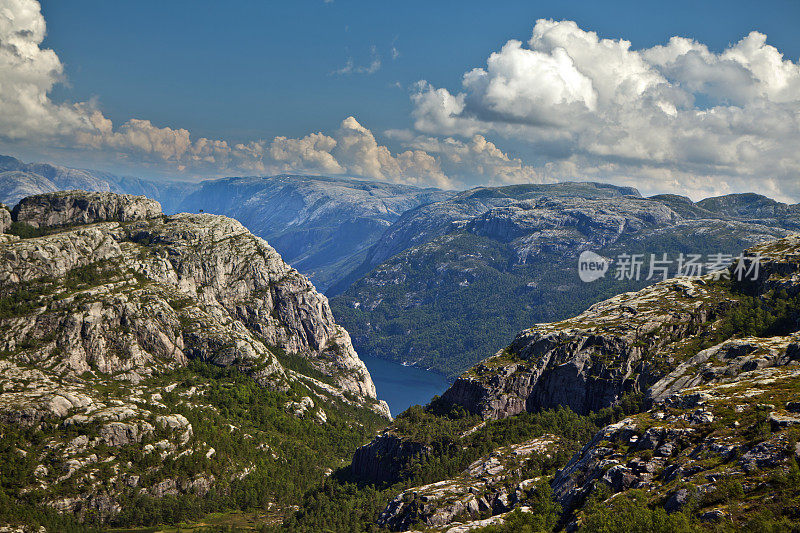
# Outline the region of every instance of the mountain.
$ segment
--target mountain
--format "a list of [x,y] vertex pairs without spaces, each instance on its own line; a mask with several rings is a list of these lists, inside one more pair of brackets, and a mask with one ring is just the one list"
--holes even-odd
[[[737,255],[746,247],[800,230],[800,206],[781,204],[759,195],[733,195],[694,202],[684,197],[664,195],[645,199],[634,190],[589,182],[476,189],[409,211],[393,224],[370,250],[345,291],[331,299],[334,313],[352,335],[359,352],[455,376],[513,338],[515,333],[533,323],[555,321],[575,314],[589,305],[622,292],[637,290],[655,281],[648,278],[651,254],[660,259],[666,254],[670,276],[676,273],[680,254],[700,254],[704,269],[712,266],[714,255]],[[579,279],[578,256],[587,250],[613,260],[625,254],[641,254],[640,277],[619,269],[617,260],[604,278],[587,284]]]
[[417,207],[449,198],[455,193],[434,189],[342,178],[290,175],[268,177],[244,177],[205,181],[179,204],[178,209],[191,212],[204,211],[225,215],[237,219],[255,234],[268,240],[288,262],[307,276],[323,291],[340,280],[363,261],[367,251],[402,214]]
[[230,218],[208,214],[163,215],[158,202],[139,196],[67,191],[24,198],[0,220],[13,219],[0,241],[0,523],[40,523],[53,532],[79,528],[72,519],[87,525],[150,525],[179,522],[205,513],[229,509],[271,509],[277,520],[308,488],[390,420],[387,405],[377,400],[372,378],[354,350],[347,331],[334,321],[326,298],[267,243]]
[[21,198],[43,193],[75,189],[87,191],[110,192],[144,195],[159,200],[166,211],[172,214],[182,198],[197,186],[195,184],[177,181],[161,181],[119,176],[101,171],[71,168],[44,163],[25,163],[13,157],[0,155],[0,201],[13,207]]
[[565,530],[598,531],[794,531],[800,522],[800,444],[800,236],[795,235],[754,246],[721,273],[672,279],[595,304],[574,318],[535,326],[519,333],[510,345],[462,374],[447,392],[424,408],[417,406],[400,415],[393,424],[355,454],[348,473],[365,487],[386,487],[374,506],[365,496],[360,500],[370,521],[393,531],[480,531]]
[[432,188],[424,188],[354,179],[317,176],[285,175],[266,177],[236,177],[207,180],[200,182],[161,181],[119,176],[100,171],[70,168],[43,163],[24,163],[12,157],[0,155],[0,201],[12,207],[25,196],[70,189],[140,195],[158,200],[166,213],[191,212],[204,212],[224,215],[238,220],[255,234],[268,240],[284,259],[305,275],[322,291],[339,282],[364,261],[368,249],[377,242],[385,230],[405,212],[420,206],[449,198],[455,193]]

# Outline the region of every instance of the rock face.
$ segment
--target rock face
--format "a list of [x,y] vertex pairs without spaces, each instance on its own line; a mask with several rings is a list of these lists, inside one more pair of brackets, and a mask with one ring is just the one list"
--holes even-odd
[[[224,216],[181,214],[164,218],[154,201],[110,194],[69,192],[22,199],[15,214],[27,223],[50,224],[51,235],[0,242],[0,423],[35,428],[96,428],[96,437],[70,443],[55,440],[52,446],[67,460],[64,473],[48,477],[48,484],[59,484],[72,475],[91,480],[100,444],[113,448],[145,443],[144,452],[174,459],[193,453],[212,455],[216,452],[195,440],[191,422],[161,403],[161,394],[151,394],[154,380],[195,360],[238,369],[265,387],[282,391],[300,383],[315,395],[306,402],[336,402],[389,417],[388,406],[377,400],[374,385],[365,366],[353,349],[347,332],[334,322],[327,300],[264,241],[248,232],[241,224]],[[62,511],[98,512],[103,520],[119,512],[114,491],[103,496],[93,488],[81,496],[48,502]],[[155,496],[206,491],[215,480],[205,477],[192,480],[165,479],[144,490]],[[299,359],[306,373],[283,366]],[[320,424],[326,420],[324,411],[314,412]],[[182,393],[188,399],[200,392],[191,390]],[[178,383],[163,388],[171,394]]]
[[15,206],[12,215],[14,220],[35,227],[47,227],[88,224],[109,221],[126,222],[154,218],[162,214],[160,203],[142,196],[121,195],[110,193],[75,191],[48,193],[24,198]]
[[[626,393],[637,394],[636,406],[600,413],[615,420],[569,451],[571,459],[559,460],[555,476],[546,478],[567,531],[578,530],[588,517],[587,499],[612,507],[630,496],[669,513],[682,512],[697,522],[725,522],[744,530],[754,515],[767,511],[796,520],[797,465],[800,455],[797,437],[800,426],[800,323],[797,311],[800,298],[800,236],[795,235],[749,248],[742,264],[747,268],[758,266],[749,280],[735,279],[736,261],[729,267],[730,280],[721,275],[668,280],[594,305],[577,317],[550,324],[539,324],[523,333],[507,348],[468,371],[422,416],[407,417],[424,426],[396,424],[361,450],[352,467],[368,475],[376,461],[394,464],[405,462],[399,443],[412,450],[413,438],[451,420],[457,403],[485,420],[463,434],[449,433],[450,451],[419,449],[427,465],[443,463],[469,447],[463,437],[482,430],[487,435],[530,423],[531,417],[520,413],[564,406],[588,415],[618,404]],[[515,476],[515,467],[538,455],[529,451],[542,443],[542,438],[496,448],[456,477],[401,491],[382,511],[378,524],[397,532],[411,527],[440,532],[533,503],[526,488],[537,479]],[[551,443],[536,452],[558,455]],[[565,411],[550,411],[539,416],[552,416]]]
[[445,401],[464,406],[472,412],[492,419],[564,405],[579,413],[584,414],[612,405],[626,393],[643,392],[659,377],[659,360],[666,361],[679,347],[675,343],[698,332],[704,326],[714,321],[720,311],[732,304],[720,290],[702,279],[681,278],[661,282],[636,293],[626,293],[595,305],[576,317],[559,323],[538,325],[519,334],[511,345],[461,376],[442,396]]
[[[54,346],[62,350],[56,367],[77,375],[94,367],[108,373],[122,373],[133,379],[149,374],[159,365],[184,365],[188,357],[258,369],[258,379],[285,375],[270,348],[277,346],[286,352],[303,354],[324,373],[333,376],[340,388],[374,400],[375,388],[362,361],[355,354],[346,331],[334,322],[327,301],[304,277],[287,265],[267,243],[249,233],[240,223],[221,216],[184,214],[171,217],[135,220],[125,225],[107,222],[4,245],[1,251],[0,282],[9,286],[37,279],[70,278],[70,273],[86,277],[86,297],[81,304],[69,309],[72,299],[59,300],[59,284],[42,280],[43,290],[51,291],[32,316],[25,312],[4,321],[10,332],[0,340],[3,350],[18,352],[22,339],[40,339],[57,330],[57,336],[31,350],[22,350],[15,358],[28,362],[48,360]],[[66,221],[64,213],[86,208],[75,215],[78,221],[111,217],[134,218],[151,213],[157,204],[135,198],[112,195],[108,205],[99,201],[109,194],[42,195],[19,203],[19,212],[27,222]],[[120,338],[119,327],[130,332]],[[54,206],[47,208],[47,199],[52,199]]]
[[791,424],[772,423],[772,428],[753,440],[753,429],[764,420],[798,420],[786,411],[787,393],[800,383],[800,337],[796,334],[787,337],[751,338],[740,341],[729,341],[702,352],[703,356],[690,365],[683,365],[652,388],[653,405],[649,410],[604,428],[556,475],[552,483],[555,498],[568,512],[580,506],[587,496],[603,484],[614,494],[630,489],[644,489],[669,512],[678,511],[692,502],[713,501],[720,480],[734,479],[753,497],[759,489],[760,469],[767,470],[786,466],[798,453],[787,446]]
[[11,224],[11,213],[5,205],[0,203],[0,234],[4,233],[10,228]]
[[800,240],[797,235],[749,249],[746,262],[750,266],[756,255],[760,256],[758,280],[737,281],[733,264],[728,272],[733,282],[720,281],[718,275],[695,278],[676,278],[661,282],[635,293],[625,293],[594,305],[576,317],[556,323],[538,325],[520,333],[510,346],[466,372],[442,396],[446,402],[461,405],[487,419],[501,418],[527,411],[535,411],[564,405],[583,415],[613,405],[626,393],[647,393],[653,400],[733,371],[732,367],[715,367],[701,376],[686,374],[686,369],[705,363],[721,350],[734,354],[759,353],[758,357],[736,360],[747,369],[774,365],[776,355],[764,354],[764,348],[739,340],[695,353],[687,353],[685,339],[712,331],[716,320],[740,304],[733,289],[759,293],[780,290],[791,296],[800,291],[800,257],[794,252],[800,248]]
[[357,449],[353,457],[352,466],[353,473],[360,478],[375,481],[393,481],[411,458],[419,454],[430,453],[430,448],[418,442],[406,440],[389,433],[385,433],[378,436],[369,443]]
[[438,528],[451,524],[457,519],[472,520],[486,514],[499,515],[512,509],[523,499],[524,492],[536,483],[537,479],[525,479],[524,474],[527,462],[537,456],[545,456],[557,447],[557,439],[552,436],[544,436],[512,446],[499,448],[490,454],[475,461],[458,477],[406,490],[396,496],[379,515],[378,524],[392,531],[404,531],[412,526],[430,528]]

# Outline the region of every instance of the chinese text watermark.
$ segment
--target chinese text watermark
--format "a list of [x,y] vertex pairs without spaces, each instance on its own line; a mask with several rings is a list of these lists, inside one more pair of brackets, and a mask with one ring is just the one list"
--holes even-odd
[[585,251],[580,254],[578,261],[578,275],[583,282],[591,282],[604,277],[610,270],[615,280],[648,281],[657,281],[679,276],[699,277],[710,274],[713,279],[728,279],[732,277],[739,281],[748,279],[757,280],[761,261],[761,254],[749,256],[719,253],[707,254],[679,254],[670,256],[666,253],[638,254],[621,253],[613,259],[604,257],[592,251]]

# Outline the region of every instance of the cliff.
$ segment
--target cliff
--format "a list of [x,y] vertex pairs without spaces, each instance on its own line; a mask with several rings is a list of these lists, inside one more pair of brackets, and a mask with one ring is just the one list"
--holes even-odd
[[[284,400],[287,414],[326,426],[329,416],[369,412],[388,420],[388,407],[376,399],[375,388],[367,369],[354,351],[347,332],[334,321],[326,298],[303,276],[285,263],[273,248],[232,219],[214,215],[181,214],[163,217],[157,203],[142,197],[70,191],[23,199],[13,211],[16,220],[50,234],[24,239],[9,235],[0,244],[0,367],[0,423],[45,433],[66,464],[56,469],[42,455],[33,466],[42,474],[34,478],[45,502],[59,510],[109,520],[121,512],[120,499],[129,488],[153,496],[205,493],[218,481],[213,476],[246,476],[253,467],[232,460],[188,480],[125,465],[126,446],[148,444],[171,462],[186,454],[214,455],[213,447],[194,438],[197,410],[218,413],[220,409],[201,389],[214,389],[214,381],[184,388],[185,378],[170,382],[192,363],[210,363],[214,367],[236,369]],[[94,484],[99,462],[116,472],[112,486]],[[187,407],[177,394],[178,390],[192,400]]]
[[634,393],[661,394],[655,384],[671,372],[700,362],[688,340],[695,337],[725,340],[719,322],[745,308],[748,295],[780,294],[790,298],[800,291],[798,280],[800,265],[796,252],[800,247],[799,237],[794,235],[748,249],[744,266],[748,270],[754,261],[758,262],[756,279],[737,280],[734,263],[725,274],[730,280],[714,273],[700,278],[675,278],[655,284],[635,293],[625,293],[594,305],[578,316],[556,323],[540,324],[518,334],[510,346],[480,363],[458,378],[443,395],[444,401],[463,406],[485,418],[501,418],[525,411],[535,411],[564,405],[583,415],[615,404],[623,395]]
[[79,225],[107,221],[125,222],[153,218],[162,214],[161,205],[157,202],[142,196],[121,195],[110,193],[75,191],[64,191],[25,197],[12,209],[12,218],[16,221],[35,227],[52,227],[70,225]]

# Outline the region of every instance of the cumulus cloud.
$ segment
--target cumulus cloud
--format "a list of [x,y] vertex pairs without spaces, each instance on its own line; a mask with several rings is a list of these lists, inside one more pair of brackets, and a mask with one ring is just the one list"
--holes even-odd
[[555,181],[555,179],[542,170],[526,164],[520,159],[511,157],[481,135],[474,135],[471,139],[464,141],[450,137],[442,138],[423,135],[416,135],[406,130],[389,130],[387,134],[420,152],[433,155],[439,162],[440,169],[455,183],[464,186],[480,184],[497,186],[524,183],[542,183]]
[[[649,49],[635,50],[623,39],[602,39],[572,22],[538,21],[527,44],[513,39],[488,58],[485,66],[465,72],[460,90],[443,89],[421,80],[412,91],[414,129],[386,132],[402,150],[395,152],[379,142],[374,133],[350,116],[333,132],[315,132],[300,138],[278,137],[234,144],[221,139],[197,138],[184,128],[160,126],[142,117],[114,125],[93,102],[57,103],[48,96],[55,85],[65,80],[64,67],[55,52],[42,47],[46,26],[37,0],[3,0],[0,4],[0,146],[57,149],[134,168],[145,166],[164,172],[203,176],[291,172],[347,175],[446,188],[579,179],[605,180],[638,187],[645,192],[677,192],[698,197],[753,189],[783,200],[800,200],[800,70],[798,64],[786,59],[756,31],[717,54],[696,41],[679,37]],[[350,61],[342,73],[373,72],[380,67],[380,58],[373,48],[371,64],[358,67]],[[500,137],[514,139],[517,155],[508,154],[495,144]]]
[[461,90],[453,91],[420,81],[413,94],[415,128],[422,133],[466,137],[491,133],[527,142],[532,156],[540,162],[539,175],[553,178],[580,177],[630,182],[647,191],[675,190],[694,195],[743,190],[767,190],[784,199],[800,199],[800,82],[800,67],[767,43],[766,36],[754,31],[719,54],[711,51],[702,43],[679,37],[649,49],[634,50],[625,39],[603,39],[569,21],[538,20],[528,43],[512,40],[488,57],[486,66],[464,73]]
[[[52,87],[64,79],[64,69],[56,53],[41,47],[45,34],[45,22],[38,2],[34,0],[6,0],[0,7],[0,142],[9,145],[28,143],[105,154],[115,161],[126,160],[135,165],[152,165],[162,169],[214,175],[237,172],[260,173],[299,172],[354,175],[405,183],[451,187],[456,183],[442,172],[440,159],[421,150],[409,149],[396,154],[377,142],[373,133],[352,117],[346,118],[331,136],[320,132],[300,138],[276,137],[271,140],[258,140],[232,145],[224,140],[193,138],[189,131],[182,128],[160,127],[145,119],[131,119],[117,126],[90,102],[57,104],[49,98]],[[352,68],[353,72],[373,72],[380,67],[380,59],[373,47],[371,63],[364,67]]]

